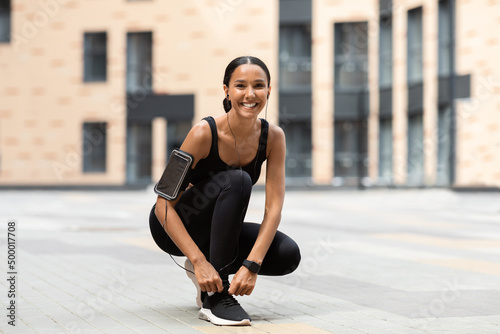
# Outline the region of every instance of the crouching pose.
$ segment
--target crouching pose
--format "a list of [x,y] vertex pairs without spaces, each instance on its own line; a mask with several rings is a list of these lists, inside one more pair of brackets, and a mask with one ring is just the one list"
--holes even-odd
[[[199,317],[218,325],[250,325],[251,319],[233,296],[250,295],[254,289],[258,275],[285,275],[295,271],[300,261],[300,252],[296,243],[288,236],[277,230],[280,222],[285,190],[285,137],[281,128],[257,117],[266,105],[271,91],[269,70],[260,59],[253,57],[238,57],[227,66],[223,81],[225,114],[204,118],[190,130],[179,151],[179,166],[171,167],[171,174],[165,172],[162,179],[167,178],[167,188],[173,191],[173,196],[165,196],[160,190],[157,200],[150,213],[150,227],[153,238],[160,248],[171,255],[186,256],[185,270],[198,289],[197,302],[200,308]],[[266,195],[263,223],[244,222],[253,184],[257,182],[261,172],[261,165],[267,160],[265,191]],[[183,192],[182,183],[190,185]],[[180,178],[183,180],[168,180],[169,175],[173,178]],[[230,283],[228,276],[234,274]]]

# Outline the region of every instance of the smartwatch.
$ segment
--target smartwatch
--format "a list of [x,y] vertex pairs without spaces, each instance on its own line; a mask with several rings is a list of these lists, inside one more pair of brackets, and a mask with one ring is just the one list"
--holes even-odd
[[261,267],[258,263],[245,259],[242,264],[244,266],[250,270],[252,272],[258,274],[258,271],[259,273]]

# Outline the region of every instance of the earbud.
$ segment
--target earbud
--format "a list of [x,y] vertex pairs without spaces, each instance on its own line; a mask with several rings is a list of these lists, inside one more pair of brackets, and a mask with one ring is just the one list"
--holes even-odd
[[270,95],[268,93],[267,98],[268,100]]

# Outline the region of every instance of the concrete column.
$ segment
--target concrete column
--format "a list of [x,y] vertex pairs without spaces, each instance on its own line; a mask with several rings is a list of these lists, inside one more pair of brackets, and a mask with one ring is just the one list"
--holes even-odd
[[153,118],[152,127],[152,179],[155,184],[160,178],[165,168],[167,159],[166,155],[167,139],[167,123],[166,119],[161,117]]
[[393,5],[393,164],[394,182],[399,185],[406,183],[407,175],[407,156],[408,152],[407,145],[407,139],[408,135],[407,128],[407,106],[408,102],[407,79],[407,5],[405,0],[394,0]]
[[423,11],[423,56],[424,80],[424,110],[423,117],[424,137],[423,141],[424,155],[424,185],[435,185],[437,178],[438,135],[438,1],[428,1],[424,4]]
[[379,83],[379,31],[380,26],[379,17],[376,6],[374,7],[373,14],[368,22],[368,52],[369,72],[368,76],[369,86],[369,107],[370,113],[368,117],[368,157],[369,161],[368,172],[368,176],[371,180],[371,183],[375,183],[378,177],[379,155]]
[[313,44],[312,47],[312,61],[314,65],[312,71],[312,175],[314,183],[319,184],[331,184],[333,176],[333,141],[334,137],[333,132],[333,46],[334,39],[333,32],[333,23],[329,17],[321,13],[324,9],[319,1],[313,1],[313,10],[312,33]]

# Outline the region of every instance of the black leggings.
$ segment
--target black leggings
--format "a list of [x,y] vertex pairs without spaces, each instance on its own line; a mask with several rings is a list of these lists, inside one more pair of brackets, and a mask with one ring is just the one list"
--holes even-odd
[[[241,266],[243,260],[247,258],[257,238],[260,224],[243,222],[249,201],[252,185],[251,178],[247,172],[239,170],[228,170],[214,175],[198,183],[184,192],[175,207],[189,234],[208,260],[220,274],[222,279],[227,279],[228,274],[234,274]],[[298,246],[291,238],[278,230],[263,261],[259,274],[273,276],[284,275],[292,272],[297,268],[301,258]],[[155,215],[155,205],[150,213],[150,229],[153,237],[158,246],[167,253],[178,256],[183,256],[183,254],[166,233]]]

